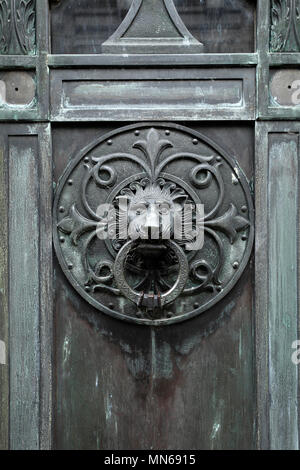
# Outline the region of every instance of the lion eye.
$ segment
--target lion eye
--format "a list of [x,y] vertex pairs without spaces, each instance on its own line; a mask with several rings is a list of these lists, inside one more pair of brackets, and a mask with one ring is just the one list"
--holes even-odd
[[134,211],[137,216],[138,216],[144,213],[146,209],[146,207],[145,206],[141,204],[142,205],[138,205],[133,208]]
[[159,210],[160,214],[165,215],[167,215],[168,214],[170,210],[170,206],[167,204],[160,204],[159,206]]

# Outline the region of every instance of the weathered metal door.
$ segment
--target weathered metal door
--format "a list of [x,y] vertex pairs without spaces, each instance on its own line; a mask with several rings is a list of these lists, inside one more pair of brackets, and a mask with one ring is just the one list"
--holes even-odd
[[0,0],[0,199],[1,221],[0,269],[0,342],[1,403],[0,441],[3,448],[22,449],[299,449],[298,391],[299,189],[300,22],[298,0],[255,1],[245,0],[56,0]]

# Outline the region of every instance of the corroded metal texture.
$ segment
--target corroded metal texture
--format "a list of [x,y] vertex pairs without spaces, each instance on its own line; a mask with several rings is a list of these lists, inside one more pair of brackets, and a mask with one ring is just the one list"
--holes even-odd
[[56,362],[55,449],[112,449],[117,450],[148,449],[253,449],[253,425],[255,398],[253,383],[252,328],[252,285],[250,272],[248,268],[240,282],[229,295],[210,311],[208,315],[199,316],[192,321],[163,328],[153,328],[127,324],[99,314],[71,290],[68,283],[58,266],[56,272]]
[[[252,199],[247,181],[237,163],[219,146],[202,135],[182,126],[171,124],[139,124],[119,129],[94,141],[73,159],[64,172],[57,189],[54,206],[54,241],[59,261],[68,279],[81,296],[98,309],[112,316],[141,324],[156,325],[178,322],[195,316],[203,312],[220,300],[231,290],[241,275],[248,261],[252,248],[254,227]],[[193,219],[188,233],[180,240],[175,236],[173,226],[169,227],[169,234],[173,241],[166,243],[159,234],[157,240],[149,240],[143,245],[143,236],[134,243],[127,244],[126,257],[122,248],[130,236],[130,227],[126,227],[127,239],[121,236],[123,216],[119,208],[116,216],[119,222],[119,229],[109,237],[113,228],[110,210],[120,198],[126,198],[129,216],[134,210],[137,202],[153,201],[169,205],[188,202],[195,211],[200,205],[204,206],[204,213],[199,225],[195,225]],[[145,223],[143,215],[136,213],[135,226],[140,224],[137,231],[142,234]],[[204,246],[197,246],[197,232],[200,224],[204,229]],[[105,203],[108,210],[100,214],[98,208]],[[148,301],[150,296],[159,309],[150,306]]]

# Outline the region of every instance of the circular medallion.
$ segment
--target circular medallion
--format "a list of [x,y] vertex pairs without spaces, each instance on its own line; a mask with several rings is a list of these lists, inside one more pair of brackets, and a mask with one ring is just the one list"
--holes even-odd
[[183,126],[171,124],[145,123],[124,127],[94,141],[72,160],[59,181],[54,202],[54,244],[59,262],[69,281],[82,297],[100,311],[117,318],[141,324],[160,325],[182,321],[204,312],[225,296],[237,282],[249,261],[254,237],[254,214],[250,189],[246,178],[236,162],[221,147],[204,136]]

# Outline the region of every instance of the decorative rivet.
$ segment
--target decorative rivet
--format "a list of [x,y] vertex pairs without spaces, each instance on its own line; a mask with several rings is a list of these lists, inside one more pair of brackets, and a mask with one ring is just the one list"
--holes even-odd
[[198,309],[199,307],[199,303],[194,303],[194,309]]
[[238,180],[235,178],[233,181],[234,186],[235,185],[238,185]]
[[168,311],[166,315],[168,317],[166,318],[171,318],[173,315],[174,314],[170,311]]
[[193,143],[194,145],[198,145],[199,141],[197,139],[193,139]]
[[165,133],[166,135],[170,135],[170,131],[168,130],[166,130]]
[[233,264],[233,268],[236,269],[238,269],[239,265],[239,263],[238,262],[234,262]]
[[61,243],[64,243],[65,242],[65,238],[64,237],[60,237],[60,239],[59,239]]
[[108,308],[109,306],[109,309],[113,310],[114,308],[114,304],[110,303],[109,302]]
[[73,264],[69,263],[71,264],[68,264],[68,269],[71,270],[73,269]]
[[245,241],[249,238],[245,235],[243,235],[242,238],[243,241]]
[[136,136],[139,136],[140,135],[140,131],[138,130],[136,130],[135,133]]
[[64,207],[62,206],[59,207],[59,212],[62,213],[65,211]]
[[217,291],[220,292],[222,291],[222,287],[221,286],[217,286]]
[[112,145],[112,140],[108,140],[107,143],[108,145]]
[[69,186],[73,185],[73,180],[71,179],[70,180],[69,179],[67,183]]
[[222,159],[219,155],[216,159],[218,162],[222,161]]
[[90,286],[85,286],[85,291],[88,292],[90,291]]
[[89,163],[90,160],[89,157],[85,157],[84,160],[85,163]]
[[247,212],[247,206],[242,206],[241,210],[243,211],[241,212]]

